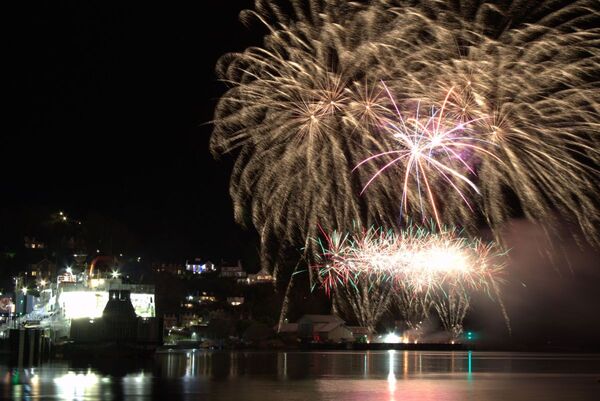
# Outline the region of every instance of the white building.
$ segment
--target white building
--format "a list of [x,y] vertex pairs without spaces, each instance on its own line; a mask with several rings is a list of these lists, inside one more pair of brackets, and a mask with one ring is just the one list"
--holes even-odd
[[202,274],[214,272],[216,271],[216,267],[213,263],[209,261],[203,262],[201,258],[197,258],[192,261],[186,261],[185,266],[187,272],[194,274]]
[[346,326],[344,321],[335,315],[303,315],[298,321],[298,337],[306,340],[310,340],[320,342],[334,342],[353,341],[354,337],[352,331]]
[[219,277],[224,278],[229,278],[244,279],[247,277],[247,273],[243,270],[241,263],[242,262],[238,260],[238,261],[237,265],[233,266],[222,266],[220,270],[221,270]]
[[248,274],[246,279],[243,282],[250,285],[256,284],[267,283],[272,283],[274,280],[273,276],[265,269],[263,267],[258,273],[254,274]]

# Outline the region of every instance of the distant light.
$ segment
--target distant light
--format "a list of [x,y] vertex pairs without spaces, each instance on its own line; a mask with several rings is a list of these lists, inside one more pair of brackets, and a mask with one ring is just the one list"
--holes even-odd
[[61,211],[59,211],[59,215],[62,216],[63,216],[63,212]]
[[23,294],[27,294],[28,289],[26,288],[28,287],[23,287],[22,290]]
[[67,219],[66,215],[65,217],[64,215],[62,218],[63,221],[66,221]]
[[118,270],[113,270],[111,273],[111,277],[114,278],[118,278],[120,276],[120,272],[116,271]]
[[42,279],[41,281],[40,279],[40,285],[43,287],[47,284],[46,280]]
[[141,261],[141,257],[138,257],[137,260],[139,263]]
[[72,274],[72,269],[71,267],[67,267],[66,270],[67,273]]
[[95,251],[98,253],[101,251],[98,249]]

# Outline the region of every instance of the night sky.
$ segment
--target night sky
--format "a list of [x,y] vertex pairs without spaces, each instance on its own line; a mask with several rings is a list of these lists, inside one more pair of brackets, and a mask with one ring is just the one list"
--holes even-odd
[[240,254],[240,247],[254,248],[254,234],[235,225],[228,190],[228,178],[232,163],[231,159],[213,160],[207,145],[212,128],[210,123],[215,102],[225,89],[213,71],[219,55],[261,43],[256,29],[245,28],[238,20],[239,11],[252,5],[250,1],[166,3],[98,2],[43,2],[8,12],[10,37],[8,50],[11,69],[8,79],[11,92],[9,114],[12,128],[4,132],[0,158],[2,177],[2,206],[5,212],[34,208],[65,211],[74,217],[83,219],[92,211],[124,223],[156,257],[173,259],[193,255],[236,259]]

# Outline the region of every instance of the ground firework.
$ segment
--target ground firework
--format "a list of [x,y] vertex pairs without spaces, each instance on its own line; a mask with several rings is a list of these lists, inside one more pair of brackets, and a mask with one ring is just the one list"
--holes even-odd
[[373,228],[345,234],[334,232],[316,240],[321,251],[317,256],[317,263],[312,267],[317,271],[325,290],[329,292],[339,285],[346,286],[355,286],[355,282],[366,277],[369,283],[390,282],[410,292],[428,293],[444,286],[459,287],[463,290],[492,292],[496,282],[501,279],[503,268],[502,258],[505,254],[492,243],[485,243],[479,239],[471,241],[461,235],[459,230],[448,228],[439,229],[410,226],[399,233],[388,230]]
[[318,263],[313,266],[327,293],[332,294],[339,308],[349,317],[372,329],[389,307],[399,310],[410,329],[418,329],[419,324],[427,315],[430,307],[434,306],[445,328],[456,337],[460,334],[460,327],[469,305],[469,294],[483,290],[499,301],[498,283],[502,281],[503,266],[502,261],[504,254],[492,243],[485,243],[479,240],[469,241],[457,230],[446,228],[440,230],[412,226],[398,233],[375,228],[344,234],[334,232],[329,235],[324,233],[321,239],[315,239],[321,249],[317,259]]

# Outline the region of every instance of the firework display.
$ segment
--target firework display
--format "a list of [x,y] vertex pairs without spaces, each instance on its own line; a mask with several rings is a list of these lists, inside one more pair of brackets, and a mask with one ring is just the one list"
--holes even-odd
[[493,243],[485,243],[480,240],[469,240],[456,229],[444,228],[438,231],[432,223],[431,227],[410,226],[398,233],[377,228],[371,228],[343,234],[336,232],[325,234],[315,240],[321,250],[316,257],[315,269],[327,293],[335,293],[338,305],[346,305],[346,315],[354,317],[366,327],[373,328],[388,307],[394,304],[398,306],[409,328],[417,329],[422,320],[427,317],[430,307],[434,307],[446,329],[456,337],[460,335],[463,320],[469,306],[469,293],[484,291],[499,301],[498,284],[503,281],[503,252]]
[[334,231],[331,235],[323,233],[324,240],[316,239],[321,251],[316,257],[317,263],[312,267],[318,271],[326,291],[330,291],[340,284],[346,286],[354,284],[356,278],[369,277],[370,282],[378,282],[391,281],[412,292],[429,292],[447,284],[468,289],[490,291],[499,274],[503,269],[502,260],[503,252],[499,251],[493,243],[485,243],[480,240],[469,240],[456,229],[446,228],[438,230],[434,228],[410,226],[399,233],[378,228],[371,228],[353,233],[342,234]]
[[[306,258],[316,262],[310,271],[328,293],[334,292],[339,306],[371,328],[390,304],[400,305],[410,327],[426,316],[432,303],[446,329],[457,336],[469,304],[469,292],[479,291],[498,294],[497,278],[503,267],[494,261],[503,253],[493,244],[476,239],[483,225],[501,242],[501,231],[508,218],[521,215],[549,227],[558,218],[574,221],[589,242],[599,243],[600,207],[594,195],[598,191],[600,156],[600,79],[600,12],[597,0],[516,0],[448,1],[426,0],[373,0],[369,2],[256,0],[255,10],[241,12],[243,22],[258,22],[268,30],[262,45],[223,56],[216,69],[229,88],[217,104],[210,147],[214,155],[233,154],[235,161],[230,187],[237,222],[255,227],[260,237],[262,264],[275,270],[277,255],[290,247],[303,246]],[[373,228],[352,233],[352,227],[390,227],[389,231]]]
[[439,223],[464,227],[473,236],[483,221],[497,233],[515,208],[532,219],[549,224],[557,213],[576,222],[591,241],[598,240],[598,204],[593,195],[598,183],[598,129],[600,125],[598,76],[599,54],[598,4],[596,0],[550,1],[508,1],[458,2],[381,0],[363,3],[332,0],[303,2],[257,0],[255,11],[243,11],[243,22],[258,21],[269,29],[262,46],[221,57],[217,72],[230,87],[216,106],[211,148],[215,155],[234,152],[236,159],[230,186],[237,221],[255,226],[262,240],[263,256],[276,253],[275,246],[296,246],[317,234],[317,223],[330,230],[348,229],[353,221],[392,227],[407,219],[435,219]]

